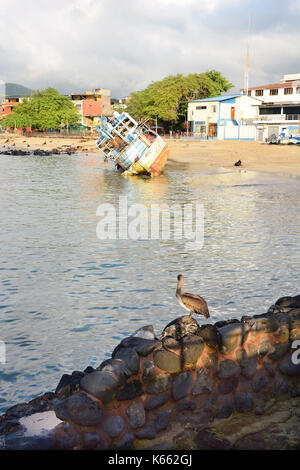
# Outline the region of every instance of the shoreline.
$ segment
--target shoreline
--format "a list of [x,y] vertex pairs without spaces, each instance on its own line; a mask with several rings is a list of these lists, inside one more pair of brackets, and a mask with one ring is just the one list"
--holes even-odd
[[[296,145],[269,145],[261,142],[251,141],[217,141],[173,140],[166,138],[170,150],[170,154],[167,164],[183,165],[190,169],[202,169],[245,170],[276,174],[280,176],[300,176],[300,147]],[[96,136],[26,136],[15,134],[0,134],[0,149],[4,151],[23,151],[31,152],[38,150],[50,152],[56,149],[58,154],[66,154],[71,148],[71,153],[86,154],[96,154],[103,158],[100,152],[95,147]],[[235,168],[234,163],[239,160],[243,161],[241,166]]]

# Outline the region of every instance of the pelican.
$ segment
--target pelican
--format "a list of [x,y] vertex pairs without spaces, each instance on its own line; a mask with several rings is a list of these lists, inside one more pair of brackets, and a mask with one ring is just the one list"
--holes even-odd
[[182,287],[184,283],[183,275],[179,274],[177,278],[178,282],[176,292],[176,296],[181,306],[190,312],[190,316],[191,318],[193,313],[206,316],[204,317],[208,319],[210,315],[209,312],[206,301],[200,296],[188,293],[182,293]]

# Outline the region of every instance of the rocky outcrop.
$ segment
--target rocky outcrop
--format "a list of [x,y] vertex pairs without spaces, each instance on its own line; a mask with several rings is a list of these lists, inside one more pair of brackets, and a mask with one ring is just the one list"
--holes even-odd
[[141,328],[131,336],[122,340],[112,353],[112,358],[105,361],[95,369],[88,367],[84,372],[76,371],[71,375],[64,375],[58,384],[52,404],[56,415],[62,422],[49,435],[49,448],[70,449],[234,449],[279,449],[300,447],[299,427],[300,423],[300,353],[292,347],[300,347],[300,296],[281,298],[264,314],[201,326],[188,316],[178,318],[166,326],[160,337],[156,337],[152,326]]

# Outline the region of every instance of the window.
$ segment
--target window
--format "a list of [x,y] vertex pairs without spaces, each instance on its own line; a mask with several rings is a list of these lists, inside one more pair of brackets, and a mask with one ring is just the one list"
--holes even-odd
[[263,96],[263,90],[262,89],[259,89],[255,90],[255,96]]
[[207,109],[207,106],[196,106],[196,110],[200,110]]
[[211,107],[211,111],[212,113],[216,113],[216,105],[212,105]]
[[293,94],[293,88],[284,88],[284,94],[287,95]]
[[300,87],[299,85],[296,89],[296,93],[299,94],[300,94]]
[[251,90],[248,90],[248,96],[251,96]]
[[277,95],[278,95],[278,88],[276,89],[275,87],[274,89],[270,89],[270,95],[274,95],[272,96]]

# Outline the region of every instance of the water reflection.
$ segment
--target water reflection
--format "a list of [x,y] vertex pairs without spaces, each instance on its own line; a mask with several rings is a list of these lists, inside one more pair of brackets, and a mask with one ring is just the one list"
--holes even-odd
[[[279,296],[298,293],[299,277],[299,224],[300,186],[299,181],[241,171],[214,172],[187,168],[183,171],[176,165],[168,164],[165,173],[157,178],[124,178],[96,155],[64,157],[15,157],[1,156],[0,189],[2,212],[0,283],[0,339],[7,343],[7,365],[0,364],[2,409],[55,387],[62,373],[97,365],[108,356],[123,336],[146,324],[153,324],[158,334],[168,321],[185,313],[175,300],[176,279],[179,272],[185,274],[186,290],[205,296],[214,322],[224,318],[260,312]],[[119,195],[128,195],[128,203],[163,204],[203,203],[205,210],[205,242],[202,250],[188,249],[185,240],[137,240],[98,240],[96,236],[96,208],[103,202],[118,204]]]

